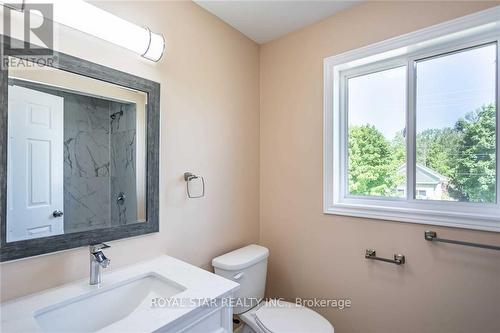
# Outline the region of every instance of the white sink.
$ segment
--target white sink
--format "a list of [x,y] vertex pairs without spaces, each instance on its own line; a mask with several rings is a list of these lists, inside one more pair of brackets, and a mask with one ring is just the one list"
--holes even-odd
[[100,289],[95,290],[80,296],[46,307],[35,312],[34,317],[40,328],[45,332],[94,332],[123,319],[139,309],[151,308],[152,299],[157,297],[168,298],[186,290],[186,288],[155,273],[151,272],[147,274]]
[[[168,256],[164,255],[103,274],[103,279],[100,287],[90,285],[87,278],[2,303],[0,303],[0,332],[11,333],[16,332],[29,333],[52,332],[69,333],[86,332],[109,333],[144,333],[159,332],[168,333],[232,332],[232,308],[228,305],[233,294],[239,288],[238,284],[200,268]],[[152,298],[171,298],[157,302],[153,307]],[[217,304],[206,304],[205,301],[217,300]]]

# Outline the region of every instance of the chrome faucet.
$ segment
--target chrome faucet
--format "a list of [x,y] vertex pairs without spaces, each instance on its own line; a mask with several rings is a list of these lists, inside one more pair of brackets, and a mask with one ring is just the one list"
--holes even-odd
[[90,245],[90,285],[97,285],[101,283],[101,268],[107,268],[110,264],[110,260],[103,254],[102,250],[111,246],[101,243],[100,244]]

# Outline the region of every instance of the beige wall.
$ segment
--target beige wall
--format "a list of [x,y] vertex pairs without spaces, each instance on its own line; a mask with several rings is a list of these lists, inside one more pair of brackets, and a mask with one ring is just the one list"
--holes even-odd
[[[114,3],[106,2],[99,5],[141,25],[147,24],[156,32],[163,32],[167,40],[167,52],[162,62],[155,64],[141,60],[139,56],[91,37],[63,29],[59,41],[62,51],[95,62],[151,79],[161,83],[160,233],[110,243],[113,247],[106,251],[112,261],[111,270],[165,253],[207,268],[212,258],[234,248],[258,241],[259,198],[259,46],[191,2],[136,2]],[[88,276],[88,249],[83,248],[39,257],[1,264],[1,297],[5,300]],[[185,171],[192,171],[205,177],[207,188],[205,199],[187,200],[182,176]]]
[[[322,166],[323,58],[363,46],[492,6],[494,3],[457,2],[430,2],[407,3],[385,2],[373,2],[354,7],[319,23],[262,46],[261,55],[261,243],[270,249],[268,296],[287,297],[351,298],[353,304],[350,310],[319,309],[334,325],[337,332],[390,333],[400,332],[439,333],[464,332],[491,333],[500,331],[500,254],[492,251],[453,246],[430,244],[423,239],[423,232],[429,227],[423,225],[377,221],[322,214]],[[443,236],[495,244],[500,244],[500,234],[445,228],[431,227]],[[367,262],[364,258],[364,249],[374,247],[380,256],[390,256],[397,251],[407,255],[407,265],[400,267],[383,263]]]
[[[123,17],[164,33],[167,39],[167,54],[160,64],[152,64],[107,43],[70,31],[63,31],[60,42],[65,52],[157,81],[162,84],[160,233],[110,243],[113,247],[107,251],[113,263],[110,270],[165,253],[207,268],[211,258],[226,251],[259,240],[259,178],[260,182],[260,241],[271,250],[268,289],[268,296],[288,297],[352,298],[353,304],[351,310],[318,309],[335,325],[337,332],[391,333],[396,332],[492,332],[500,328],[500,256],[492,251],[430,244],[422,240],[426,226],[322,215],[322,59],[326,57],[488,7],[492,3],[394,3],[374,2],[360,5],[319,23],[261,47],[259,76],[259,47],[211,15],[190,2],[108,3],[99,4]],[[87,249],[83,248],[49,255],[1,264],[1,295],[5,300],[87,276],[88,272]],[[202,174],[207,180],[207,197],[200,200],[186,200],[182,173],[187,170]],[[376,248],[380,255],[389,256],[395,252],[404,252],[409,263],[404,267],[365,262],[363,254],[366,247]],[[500,234],[432,227],[447,236],[489,243],[500,243]],[[259,97],[261,110],[259,128]]]

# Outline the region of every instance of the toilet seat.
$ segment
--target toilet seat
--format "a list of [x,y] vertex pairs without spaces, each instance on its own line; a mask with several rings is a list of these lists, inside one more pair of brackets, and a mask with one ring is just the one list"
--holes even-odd
[[314,311],[302,306],[291,303],[281,301],[279,302],[266,302],[255,311],[252,315],[256,324],[262,332],[267,333],[333,333],[334,330],[331,324],[323,317]]

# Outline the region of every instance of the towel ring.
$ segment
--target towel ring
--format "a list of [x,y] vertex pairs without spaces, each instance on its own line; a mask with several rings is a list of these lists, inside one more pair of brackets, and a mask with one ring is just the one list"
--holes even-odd
[[[186,182],[186,186],[188,198],[200,198],[205,196],[205,184],[204,179],[202,176],[198,176],[190,172],[185,172],[184,175],[184,179]],[[196,179],[200,179],[202,183],[202,192],[200,195],[196,196],[191,194],[189,183],[194,180]]]

